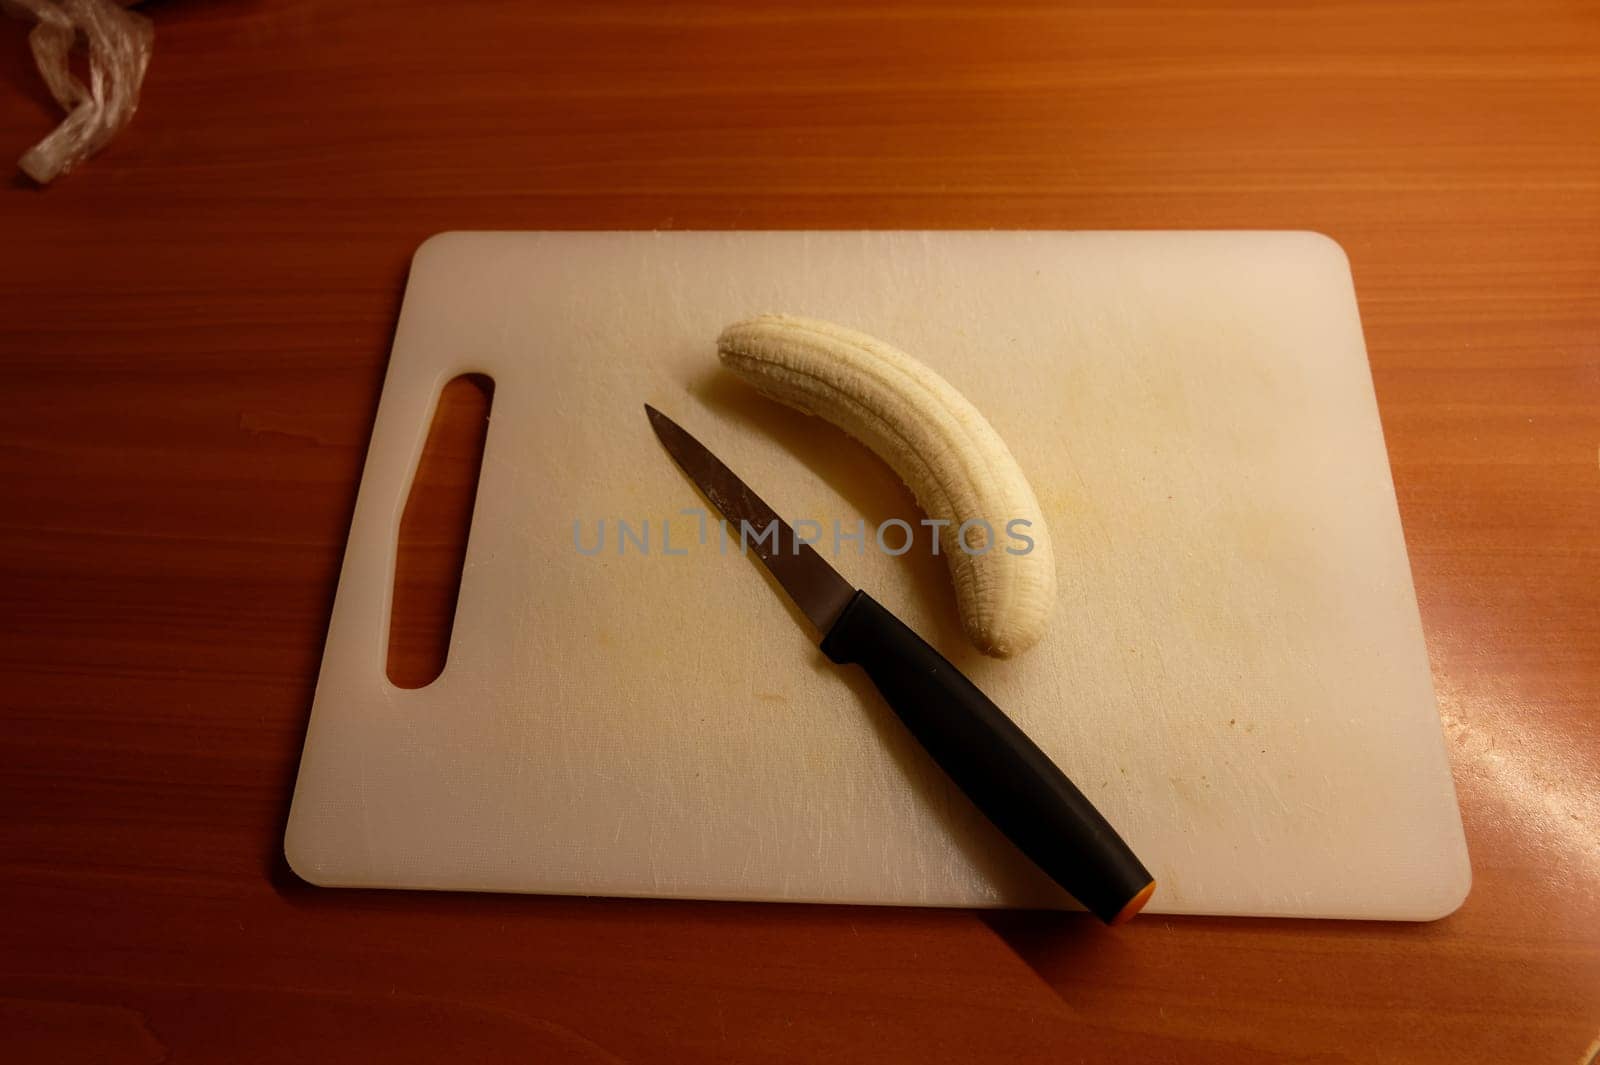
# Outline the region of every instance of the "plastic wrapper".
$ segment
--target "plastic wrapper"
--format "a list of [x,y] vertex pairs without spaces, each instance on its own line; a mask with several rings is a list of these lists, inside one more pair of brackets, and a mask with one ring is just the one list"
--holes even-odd
[[[37,22],[30,35],[31,49],[47,87],[68,116],[55,130],[23,155],[18,163],[23,172],[40,184],[49,183],[104,147],[131,118],[137,106],[139,91],[152,51],[153,27],[148,19],[110,0],[0,0],[7,13]],[[81,42],[87,52],[89,83],[85,86],[68,65],[70,52]]]

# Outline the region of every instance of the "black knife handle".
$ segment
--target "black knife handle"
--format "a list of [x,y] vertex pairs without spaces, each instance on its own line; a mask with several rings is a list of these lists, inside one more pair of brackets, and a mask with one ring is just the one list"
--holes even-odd
[[835,663],[861,665],[896,714],[952,780],[1021,851],[1104,922],[1119,923],[1139,911],[1154,885],[1153,879],[1120,836],[1068,778],[978,687],[898,618],[867,594],[859,590],[823,639],[821,649]]

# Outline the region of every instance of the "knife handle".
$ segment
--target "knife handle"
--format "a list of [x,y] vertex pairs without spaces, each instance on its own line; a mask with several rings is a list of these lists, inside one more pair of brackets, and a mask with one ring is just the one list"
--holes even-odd
[[1155,888],[1153,878],[1113,828],[1057,766],[978,687],[903,622],[866,593],[858,591],[822,640],[821,649],[834,663],[861,665],[898,717],[947,774],[989,820],[1048,875],[1107,924],[1119,924],[1135,915]]

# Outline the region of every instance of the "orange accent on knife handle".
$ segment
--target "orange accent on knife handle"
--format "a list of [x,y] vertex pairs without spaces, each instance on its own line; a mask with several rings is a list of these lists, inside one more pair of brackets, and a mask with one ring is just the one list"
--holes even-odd
[[835,663],[861,665],[897,715],[953,781],[1018,848],[1095,915],[1109,924],[1132,917],[1154,891],[1153,878],[1114,829],[1067,777],[979,688],[899,619],[865,593],[858,591],[822,640],[821,649]]
[[1128,902],[1109,923],[1113,926],[1118,926],[1126,923],[1140,912],[1153,894],[1156,888],[1156,881],[1152,880],[1149,884]]

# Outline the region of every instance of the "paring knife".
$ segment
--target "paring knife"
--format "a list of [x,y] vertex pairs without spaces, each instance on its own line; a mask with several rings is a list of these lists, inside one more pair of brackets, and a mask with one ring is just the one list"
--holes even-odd
[[1101,920],[1114,925],[1130,920],[1150,898],[1156,883],[1120,836],[1068,778],[980,689],[898,618],[863,591],[854,588],[721,461],[672,420],[646,404],[650,424],[670,455],[711,503],[736,527],[777,533],[752,539],[757,556],[822,635],[820,649],[835,663],[860,665],[900,719],[952,780],[1018,848]]

